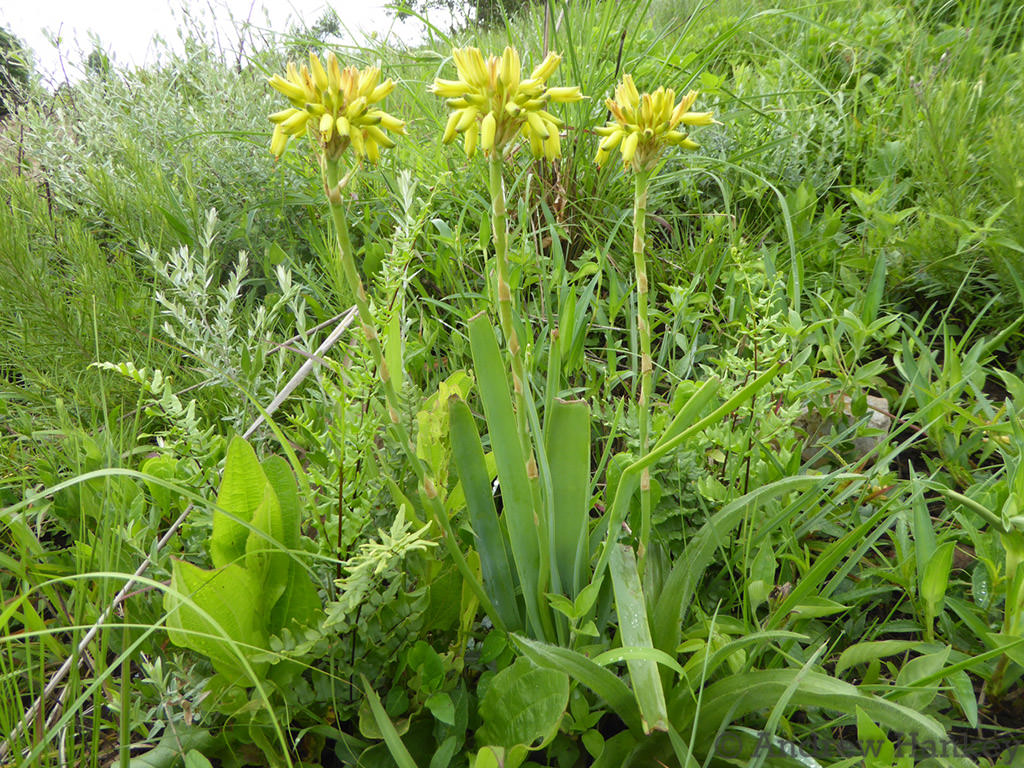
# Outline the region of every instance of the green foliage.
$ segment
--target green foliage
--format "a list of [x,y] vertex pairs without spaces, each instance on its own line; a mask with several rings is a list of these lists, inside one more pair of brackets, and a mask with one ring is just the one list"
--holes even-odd
[[31,70],[28,48],[7,28],[0,28],[0,118],[6,116],[26,100]]
[[[752,9],[741,3],[649,3],[507,4],[498,25],[451,41],[435,28],[417,48],[368,43],[347,49],[346,60],[396,78],[388,111],[410,120],[407,138],[343,189],[352,256],[382,348],[377,357],[356,322],[319,350],[354,297],[323,209],[321,180],[304,149],[274,164],[266,151],[272,100],[261,76],[338,33],[331,18],[226,67],[213,46],[193,38],[154,68],[111,72],[97,54],[90,77],[52,96],[32,92],[0,136],[0,332],[0,734],[10,734],[63,660],[74,659],[59,689],[0,759],[16,765],[105,765],[118,757],[130,765],[558,766],[872,765],[1011,764],[1024,671],[1022,253],[1020,11],[1011,3],[845,2]],[[523,361],[522,394],[509,378],[494,270],[487,170],[438,145],[446,109],[424,86],[450,69],[449,42],[495,50],[515,43],[530,66],[552,48],[564,56],[559,75],[591,97],[560,112],[568,124],[559,164],[534,164],[520,151],[504,157],[509,276]],[[652,290],[650,451],[643,455],[638,401],[642,347],[630,261],[630,191],[618,169],[591,166],[605,97],[625,71],[642,87],[696,88],[721,122],[701,132],[702,151],[666,160],[649,188],[646,251]],[[238,437],[307,359],[310,371],[248,443]],[[908,740],[970,742],[965,759],[900,752]],[[144,561],[148,572],[115,605],[115,594]],[[396,397],[381,398],[380,361],[386,362]],[[651,472],[649,537],[640,480]],[[153,545],[184,512],[184,523],[159,547]],[[78,651],[87,627],[104,617],[97,633]]]
[[317,623],[321,605],[316,588],[297,553],[300,546],[301,507],[295,481],[286,462],[273,456],[260,463],[248,443],[237,437],[229,445],[214,515],[209,549],[214,569],[208,572],[181,560],[174,562],[170,588],[164,599],[168,630],[173,643],[209,656],[216,670],[230,681],[254,686],[266,671],[249,660],[267,645],[268,638],[290,628]]

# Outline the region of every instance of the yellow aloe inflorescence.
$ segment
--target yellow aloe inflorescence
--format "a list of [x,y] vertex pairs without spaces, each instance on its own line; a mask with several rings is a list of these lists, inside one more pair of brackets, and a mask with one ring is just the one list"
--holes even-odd
[[532,156],[550,159],[560,156],[560,130],[564,123],[545,109],[550,102],[576,102],[584,97],[579,87],[547,87],[547,81],[558,67],[561,57],[551,52],[532,71],[529,78],[522,79],[520,57],[514,48],[506,47],[501,57],[491,56],[485,60],[479,49],[470,47],[453,50],[459,80],[436,79],[432,88],[433,92],[445,98],[451,110],[442,139],[446,144],[462,133],[466,155],[472,157],[478,147],[488,154],[500,151],[519,133],[528,139]]
[[404,122],[376,107],[396,86],[390,78],[380,83],[380,68],[370,67],[360,70],[354,67],[341,68],[335,54],[329,53],[326,58],[326,68],[315,54],[311,53],[308,67],[303,65],[301,70],[292,62],[287,65],[286,76],[275,75],[269,79],[269,84],[288,98],[293,107],[269,115],[275,125],[271,142],[271,152],[278,157],[285,151],[290,138],[304,133],[310,124],[314,126],[327,159],[335,162],[350,145],[358,157],[377,162],[381,148],[392,148],[395,142],[384,132],[404,133]]
[[595,130],[602,136],[595,159],[597,165],[603,165],[613,150],[618,146],[625,166],[637,171],[649,170],[655,166],[662,150],[669,146],[678,146],[695,150],[699,145],[688,138],[688,132],[677,130],[680,125],[691,126],[706,126],[714,123],[713,112],[689,112],[698,95],[698,91],[690,91],[676,104],[674,90],[660,87],[653,93],[639,94],[631,76],[627,74],[616,88],[614,99],[607,99],[606,104],[615,120]]

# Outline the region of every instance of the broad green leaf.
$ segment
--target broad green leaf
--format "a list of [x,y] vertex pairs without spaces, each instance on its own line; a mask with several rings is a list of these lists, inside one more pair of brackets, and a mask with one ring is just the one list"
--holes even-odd
[[406,663],[419,677],[419,690],[426,692],[438,691],[443,682],[445,671],[444,663],[439,654],[425,641],[419,640],[409,649],[406,659]]
[[275,633],[295,622],[301,625],[314,625],[323,608],[312,575],[298,557],[301,545],[302,505],[294,473],[286,460],[277,456],[271,456],[263,461],[262,468],[278,500],[280,521],[275,528],[275,535],[287,551],[284,554],[288,561],[284,588],[271,609],[268,628],[271,633]]
[[261,467],[277,498],[280,518],[280,534],[278,539],[289,551],[299,547],[302,518],[302,503],[299,496],[297,483],[291,467],[285,459],[279,456],[271,455],[262,462]]
[[192,748],[185,756],[184,765],[185,768],[213,768],[211,762],[201,753]]
[[[634,553],[628,545],[615,545],[609,564],[619,622],[619,630],[623,646],[645,649],[653,648],[645,601],[641,586]],[[667,712],[661,678],[654,660],[641,658],[626,660],[632,685],[644,722],[644,731],[667,730]]]
[[301,626],[315,626],[322,613],[323,605],[316,586],[311,576],[302,563],[290,558],[287,581],[284,591],[271,610],[267,628],[272,634],[276,634],[282,629],[296,623]]
[[949,541],[937,547],[932,557],[928,560],[920,577],[921,581],[920,586],[922,599],[928,604],[931,617],[937,615],[945,596],[953,558],[955,542]]
[[291,558],[279,542],[283,533],[280,506],[269,482],[263,481],[264,497],[254,511],[251,519],[252,527],[246,541],[244,564],[246,569],[261,586],[256,598],[259,602],[260,615],[269,617],[273,606],[283,594],[288,584]]
[[877,317],[884,291],[886,280],[887,264],[884,249],[877,249],[872,275],[863,299],[861,315],[861,319],[865,325],[871,325]]
[[[245,667],[239,659],[255,652],[242,646],[265,648],[264,617],[259,611],[259,585],[250,573],[240,565],[233,564],[209,572],[182,560],[173,560],[171,586],[164,596],[164,609],[168,615],[166,624],[170,638],[176,645],[188,648],[209,657],[216,670],[229,679],[238,680],[247,676]],[[253,665],[257,674],[266,665]]]
[[928,562],[932,557],[937,546],[934,526],[923,492],[916,480],[916,476],[911,466],[911,486],[916,489],[911,499],[911,506],[913,513],[913,527],[914,546],[918,577],[919,581]]
[[863,709],[856,707],[857,727],[857,740],[862,750],[864,768],[913,768],[914,758],[910,755],[904,755],[897,758],[895,745],[886,737],[886,733],[873,722]]
[[509,545],[497,514],[490,480],[478,432],[468,405],[454,396],[448,403],[453,456],[464,495],[471,528],[474,534],[485,588],[506,629],[514,630],[522,627],[522,620],[516,599]]
[[587,548],[589,515],[590,465],[590,409],[583,400],[571,401],[555,400],[545,428],[548,460],[550,469],[553,497],[552,548],[563,591],[573,599],[584,586],[584,569],[589,559]]
[[241,437],[235,436],[229,445],[221,484],[217,499],[217,508],[213,514],[212,532],[210,542],[210,549],[213,565],[218,568],[238,561],[245,555],[246,542],[251,529],[245,524],[250,522],[255,511],[263,499],[267,479],[251,446]]
[[451,696],[447,693],[439,692],[433,694],[426,699],[424,705],[434,716],[439,721],[450,726],[454,726],[455,722],[455,711]]
[[484,722],[477,736],[479,742],[511,749],[517,745],[537,748],[546,744],[554,737],[568,702],[569,692],[569,677],[565,672],[535,665],[527,659],[521,657],[511,666],[497,673],[492,680],[479,705],[480,714]]
[[864,642],[851,646],[842,652],[836,664],[835,672],[836,676],[855,666],[873,661],[885,657],[904,653],[910,650],[915,650],[923,646],[922,642],[914,641],[887,640]]
[[954,697],[963,711],[968,723],[972,727],[977,727],[978,721],[978,698],[971,680],[965,670],[957,670],[948,675],[945,679],[949,684],[953,692]]
[[540,597],[538,590],[540,571],[540,510],[535,510],[510,392],[506,371],[489,318],[483,313],[470,320],[469,333],[475,373],[487,423],[491,446],[496,460],[505,524],[511,547],[511,554],[518,574],[529,623],[535,636],[543,636]]
[[942,651],[915,657],[902,666],[894,684],[897,688],[913,686],[909,691],[899,691],[893,694],[891,698],[917,710],[922,711],[931,703],[938,691],[938,685],[924,686],[919,687],[915,686],[918,681],[936,676],[944,667],[949,657],[950,649],[947,645]]
[[795,618],[803,619],[818,618],[832,615],[849,610],[849,606],[845,606],[827,598],[808,596],[790,610]]
[[576,651],[514,635],[513,639],[524,655],[539,666],[567,672],[572,678],[587,687],[603,699],[610,708],[626,725],[635,736],[639,737],[642,733],[642,726],[640,714],[636,701],[626,684],[617,676]]

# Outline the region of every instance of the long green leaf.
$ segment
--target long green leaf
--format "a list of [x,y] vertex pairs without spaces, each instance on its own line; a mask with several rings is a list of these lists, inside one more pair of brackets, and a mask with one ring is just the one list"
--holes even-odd
[[601,697],[634,735],[638,737],[643,733],[641,715],[634,697],[624,682],[612,672],[576,651],[530,639],[517,635],[512,635],[514,641],[525,656],[538,665],[565,671],[574,679],[588,688]]
[[804,490],[834,481],[835,476],[798,476],[780,480],[757,489],[730,503],[708,520],[690,541],[672,569],[656,602],[652,623],[652,630],[655,647],[673,654],[680,641],[681,625],[694,593],[707,567],[713,562],[718,548],[726,542],[730,533],[750,513],[769,501],[787,493]]
[[570,401],[556,400],[552,405],[545,428],[547,437],[547,452],[553,492],[552,549],[563,590],[572,600],[584,586],[584,570],[589,553],[588,548],[589,493],[590,483],[590,409],[584,401]]
[[689,438],[723,419],[747,400],[751,398],[773,378],[782,366],[776,363],[764,373],[738,391],[724,403],[711,413],[686,427],[669,439],[657,441],[655,448],[632,464],[623,471],[608,514],[607,537],[594,573],[594,578],[600,578],[603,574],[627,513],[630,500],[638,484],[641,471],[654,464]]
[[[609,564],[619,622],[619,630],[623,646],[645,649],[653,648],[645,601],[641,586],[635,557],[631,548],[626,545],[615,545]],[[627,662],[634,693],[644,720],[644,731],[667,730],[668,719],[662,683],[656,662],[649,658],[630,658]]]
[[361,675],[364,693],[370,706],[376,724],[382,735],[392,757],[399,768],[419,768],[404,744],[394,725],[388,716],[378,696],[369,683],[365,676]]
[[513,558],[522,588],[528,621],[535,636],[544,636],[539,592],[540,558],[540,509],[535,511],[506,374],[492,326],[486,314],[480,314],[469,322],[469,335],[478,387],[487,422],[491,445],[496,461],[505,521]]
[[790,694],[790,705],[792,709],[821,708],[854,716],[858,706],[877,722],[899,733],[921,737],[940,743],[949,741],[943,726],[930,717],[903,706],[864,692],[852,685],[818,672],[795,669],[759,670],[732,676],[705,689],[699,707],[684,690],[671,697],[670,714],[674,727],[683,728],[699,717],[698,740],[695,749],[706,750],[720,728],[755,711],[772,709],[783,695]]
[[474,534],[480,559],[484,585],[496,610],[508,629],[515,630],[523,625],[516,600],[508,544],[497,514],[482,446],[471,411],[466,403],[454,396],[449,402],[450,427],[453,458],[464,493],[470,524]]

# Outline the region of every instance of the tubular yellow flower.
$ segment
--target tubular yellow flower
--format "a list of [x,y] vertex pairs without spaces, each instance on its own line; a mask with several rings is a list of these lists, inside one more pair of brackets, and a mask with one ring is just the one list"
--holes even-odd
[[279,157],[284,152],[290,139],[307,131],[308,125],[313,125],[326,159],[336,161],[350,145],[359,159],[368,158],[372,163],[378,160],[381,148],[393,148],[394,142],[384,131],[403,134],[405,123],[376,106],[396,87],[391,78],[381,83],[379,67],[369,67],[362,70],[350,66],[342,69],[334,53],[328,53],[325,67],[316,54],[310,53],[309,66],[298,67],[293,63],[287,64],[285,76],[275,75],[268,80],[269,84],[288,99],[293,107],[269,115],[275,125],[271,143],[271,153]]
[[520,56],[511,46],[505,48],[501,56],[490,56],[486,60],[477,48],[453,49],[452,54],[459,80],[436,79],[432,87],[434,93],[446,99],[451,110],[442,139],[446,144],[462,133],[466,155],[471,157],[479,146],[487,155],[500,151],[519,134],[527,139],[533,156],[551,159],[560,156],[559,130],[564,123],[544,109],[548,104],[574,102],[584,98],[577,86],[547,88],[546,82],[556,70],[561,59],[559,55],[551,52],[532,72],[528,79],[522,80]]
[[668,146],[679,146],[690,150],[700,146],[688,137],[688,132],[677,130],[680,125],[697,127],[715,124],[712,112],[689,112],[698,95],[698,91],[689,91],[677,104],[675,90],[660,87],[652,93],[639,94],[631,75],[627,74],[615,88],[614,99],[606,99],[606,105],[614,119],[595,131],[602,137],[595,158],[597,165],[603,165],[617,146],[625,166],[636,172],[649,170],[656,165],[662,151]]

